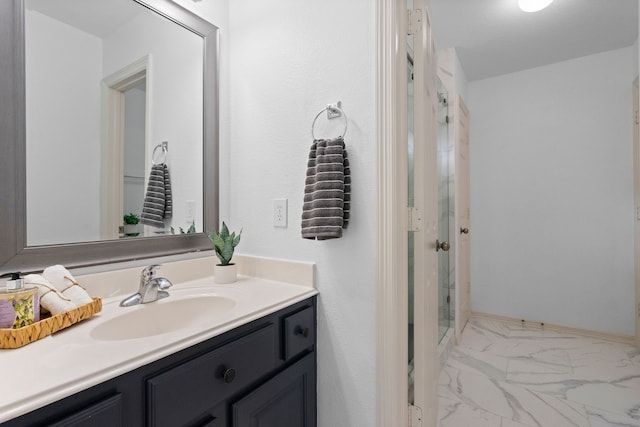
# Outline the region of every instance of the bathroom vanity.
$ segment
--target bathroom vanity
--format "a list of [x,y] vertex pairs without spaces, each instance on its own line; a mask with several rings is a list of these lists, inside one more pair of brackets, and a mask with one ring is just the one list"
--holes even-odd
[[316,291],[313,287],[257,277],[241,276],[236,284],[215,286],[210,276],[173,284],[168,298],[134,307],[120,307],[119,303],[128,290],[124,289],[116,295],[103,297],[103,311],[94,317],[53,335],[18,349],[0,351],[0,359],[7,369],[0,384],[0,426],[127,426],[243,426],[314,427],[316,423]]
[[[8,422],[5,426],[79,426],[90,425],[94,427],[137,426],[232,426],[271,425],[281,427],[315,426],[316,410],[315,296],[282,310],[100,384]],[[70,360],[67,369],[73,369],[73,365],[82,361]]]

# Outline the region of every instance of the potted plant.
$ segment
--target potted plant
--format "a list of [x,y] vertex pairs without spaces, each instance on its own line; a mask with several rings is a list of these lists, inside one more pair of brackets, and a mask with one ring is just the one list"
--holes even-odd
[[136,214],[130,213],[129,214],[125,214],[123,218],[124,222],[124,232],[125,236],[138,236],[139,234],[138,228],[139,218]]
[[209,232],[208,236],[212,243],[217,257],[221,262],[215,266],[214,278],[215,282],[221,284],[228,283],[232,283],[236,281],[237,273],[237,266],[231,262],[235,248],[239,244],[241,236],[242,230],[238,234],[229,232],[227,225],[223,221],[222,227],[219,233],[215,232]]
[[[185,230],[181,227],[179,227],[180,234],[192,234],[197,232],[196,230],[195,221],[192,221],[191,225],[189,227],[185,233]],[[174,235],[176,234],[175,230],[173,226],[171,226],[170,229],[171,234]]]

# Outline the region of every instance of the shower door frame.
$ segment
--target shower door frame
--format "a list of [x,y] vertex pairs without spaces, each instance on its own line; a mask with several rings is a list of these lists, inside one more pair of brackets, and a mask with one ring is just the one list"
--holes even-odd
[[634,218],[634,279],[635,289],[634,306],[635,344],[637,348],[640,348],[640,91],[639,78],[637,77],[632,84],[633,102],[633,163],[634,185],[633,183],[635,213]]

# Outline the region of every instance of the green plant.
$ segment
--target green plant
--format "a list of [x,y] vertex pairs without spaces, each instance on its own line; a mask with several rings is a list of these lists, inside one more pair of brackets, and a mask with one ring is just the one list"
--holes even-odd
[[[188,228],[186,232],[184,230],[182,227],[179,227],[180,234],[189,234],[196,233],[195,221],[193,221],[189,228]],[[171,234],[176,234],[173,226],[171,226],[170,229],[171,230]]]
[[233,255],[235,247],[239,244],[241,236],[242,228],[238,235],[234,232],[230,234],[227,226],[223,221],[221,230],[219,233],[215,232],[209,232],[208,236],[212,243],[217,256],[219,259],[221,265],[229,265]]
[[134,225],[139,223],[139,218],[136,214],[130,213],[125,215],[124,215],[123,219],[125,224],[127,224]]

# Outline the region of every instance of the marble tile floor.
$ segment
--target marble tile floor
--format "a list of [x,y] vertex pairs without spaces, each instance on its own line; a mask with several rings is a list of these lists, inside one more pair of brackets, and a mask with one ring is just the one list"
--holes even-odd
[[454,347],[440,375],[438,387],[439,403],[439,427],[554,427],[575,426],[586,427],[629,426],[640,427],[640,352],[632,346],[604,340],[546,330],[491,320],[473,318],[463,332],[460,344]]

